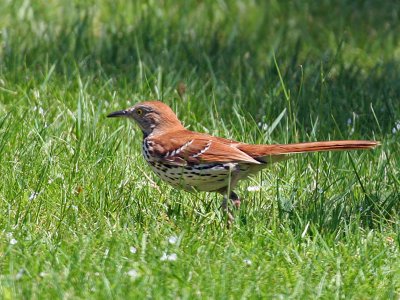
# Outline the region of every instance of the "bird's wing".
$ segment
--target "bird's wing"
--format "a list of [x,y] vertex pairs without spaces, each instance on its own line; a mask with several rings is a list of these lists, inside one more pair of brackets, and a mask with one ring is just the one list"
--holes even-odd
[[227,139],[220,138],[216,138],[210,135],[197,133],[185,130],[185,131],[170,133],[147,138],[151,144],[153,149],[153,157],[158,157],[160,160],[170,164],[181,165],[215,163],[220,163],[237,162],[253,164],[261,164],[259,162],[244,152],[237,148],[238,143]]

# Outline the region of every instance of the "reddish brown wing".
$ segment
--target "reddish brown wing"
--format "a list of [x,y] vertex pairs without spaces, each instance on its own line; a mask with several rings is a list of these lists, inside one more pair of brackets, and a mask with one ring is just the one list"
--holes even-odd
[[179,165],[206,163],[216,163],[239,162],[254,164],[261,164],[259,162],[236,147],[241,144],[227,139],[211,137],[210,135],[197,133],[186,130],[176,132],[172,132],[161,135],[148,138],[148,140],[153,142],[154,148],[153,146],[154,155],[167,162],[172,164]]

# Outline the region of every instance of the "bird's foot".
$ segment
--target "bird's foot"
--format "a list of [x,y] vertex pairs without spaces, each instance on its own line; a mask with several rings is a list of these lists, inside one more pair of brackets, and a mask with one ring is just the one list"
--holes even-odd
[[240,199],[235,199],[237,200],[232,200],[233,207],[236,209],[239,209],[240,207],[241,202]]
[[[233,223],[235,219],[233,212],[229,205],[227,196],[224,196],[223,200],[221,204],[221,207],[224,212],[227,216],[227,226],[230,227]],[[229,199],[234,209],[236,210],[240,208],[240,204],[241,202],[239,198],[236,193],[232,192],[231,192],[229,196]]]
[[229,198],[231,201],[234,207],[234,208],[239,209],[240,207],[241,202],[240,199],[236,193],[232,192],[231,191]]

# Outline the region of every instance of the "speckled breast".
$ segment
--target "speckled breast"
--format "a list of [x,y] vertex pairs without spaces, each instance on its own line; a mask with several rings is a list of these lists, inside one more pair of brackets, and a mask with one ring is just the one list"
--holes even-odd
[[238,163],[215,163],[197,164],[182,166],[165,163],[159,158],[152,156],[152,151],[148,150],[148,146],[144,140],[142,148],[143,156],[151,168],[161,179],[174,187],[190,191],[214,191],[219,190],[228,186],[233,173],[235,173],[238,169]]

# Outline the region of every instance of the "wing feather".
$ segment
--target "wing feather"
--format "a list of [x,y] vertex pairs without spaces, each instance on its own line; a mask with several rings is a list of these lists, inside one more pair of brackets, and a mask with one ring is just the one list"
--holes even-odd
[[172,164],[179,165],[195,164],[214,163],[239,162],[253,164],[261,164],[259,162],[238,148],[236,147],[239,143],[231,140],[220,138],[215,138],[209,135],[197,133],[186,130],[181,132],[175,132],[172,134],[167,133],[159,136],[150,137],[147,139],[151,139],[153,146],[154,155],[160,159]]

